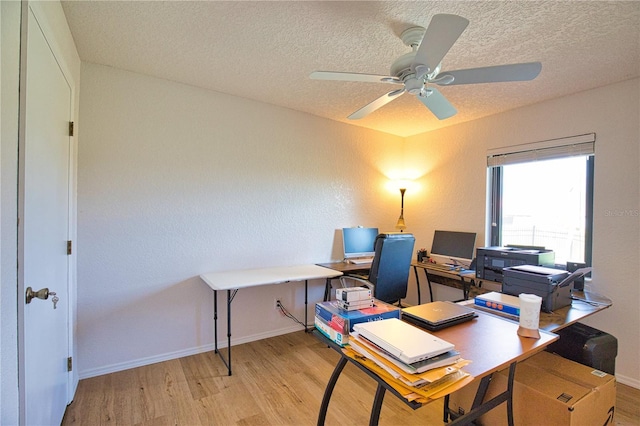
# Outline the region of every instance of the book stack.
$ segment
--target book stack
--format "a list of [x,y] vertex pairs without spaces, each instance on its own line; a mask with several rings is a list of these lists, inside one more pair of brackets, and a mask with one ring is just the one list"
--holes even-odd
[[495,292],[488,293],[476,296],[474,300],[474,305],[491,311],[497,313],[507,314],[513,316],[519,316],[520,312],[520,304],[519,297]]
[[349,288],[342,288],[336,289],[336,300],[340,308],[349,311],[361,309],[369,307],[373,307],[374,304],[372,295],[370,289],[365,287],[351,287]]
[[[346,355],[362,364],[382,377],[408,400],[425,403],[449,393],[462,387],[473,379],[461,369],[470,362],[461,358],[460,354],[453,345],[423,330],[397,319],[386,319],[376,322],[374,327],[370,328],[371,323],[359,323],[354,326],[354,330],[350,333],[348,345],[343,349]],[[401,341],[420,341],[419,347],[434,347],[422,359],[412,362],[404,351],[398,351],[398,347],[403,345]]]
[[342,346],[346,345],[349,340],[349,334],[357,323],[376,321],[388,318],[400,318],[401,312],[400,308],[374,299],[373,306],[352,310],[344,310],[338,300],[316,303],[314,323],[317,330],[329,339]]

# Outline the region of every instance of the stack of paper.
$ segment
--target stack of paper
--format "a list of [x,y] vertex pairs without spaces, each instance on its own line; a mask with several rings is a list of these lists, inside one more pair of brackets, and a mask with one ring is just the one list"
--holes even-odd
[[[470,362],[461,358],[459,353],[447,342],[436,342],[437,347],[449,348],[443,351],[435,349],[436,353],[425,358],[414,362],[407,362],[407,356],[399,356],[398,341],[393,342],[396,346],[379,341],[375,342],[364,336],[361,331],[365,331],[369,324],[357,324],[354,331],[350,333],[349,344],[342,350],[346,355],[362,364],[379,375],[408,400],[425,403],[432,399],[436,399],[460,388],[471,381],[471,377],[461,369]],[[414,329],[428,336],[416,336],[424,342],[429,342],[433,339],[441,340],[420,329],[395,319],[387,319],[376,322],[375,326],[370,328],[382,335],[386,334],[380,330],[387,329],[398,332],[398,327],[412,327],[401,334],[415,336]],[[424,347],[425,354],[435,350]],[[409,344],[406,353],[411,352]]]

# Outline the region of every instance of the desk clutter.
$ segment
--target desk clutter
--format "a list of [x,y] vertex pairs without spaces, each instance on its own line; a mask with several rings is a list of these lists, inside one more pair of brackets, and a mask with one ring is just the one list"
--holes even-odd
[[[372,298],[372,305],[350,310],[344,308],[344,300],[335,300],[316,303],[314,323],[316,328],[326,337],[330,340],[341,346],[346,346],[349,342],[350,332],[354,331],[354,326],[360,323],[393,318],[399,319],[401,315],[401,310],[397,307]],[[349,297],[353,297],[353,292],[348,292]],[[346,293],[338,292],[336,293],[341,296]]]
[[338,307],[344,310],[350,311],[373,307],[374,305],[371,289],[363,287],[351,287],[347,288],[342,288],[336,289],[336,300],[338,304]]
[[542,297],[535,294],[530,294],[522,293],[517,296],[494,292],[490,292],[482,295],[476,296],[474,300],[474,306],[513,318],[519,321],[520,326],[518,330],[518,334],[524,337],[539,338],[539,326],[540,312],[542,304]]
[[364,366],[381,377],[406,399],[420,403],[426,403],[463,386],[471,380],[470,375],[461,369],[471,362],[462,358],[454,345],[422,329],[400,320],[402,312],[400,308],[372,298],[372,305],[354,309],[344,303],[366,300],[366,291],[362,288],[339,289],[336,293],[338,300],[316,303],[315,327],[324,336],[342,347],[342,352],[348,357]]

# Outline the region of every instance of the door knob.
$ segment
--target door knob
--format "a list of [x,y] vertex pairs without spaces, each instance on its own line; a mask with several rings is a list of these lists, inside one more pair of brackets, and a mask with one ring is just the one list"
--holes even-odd
[[26,303],[29,304],[33,298],[38,298],[44,300],[48,299],[50,293],[48,288],[44,288],[40,290],[36,291],[33,291],[32,287],[27,287],[26,292]]

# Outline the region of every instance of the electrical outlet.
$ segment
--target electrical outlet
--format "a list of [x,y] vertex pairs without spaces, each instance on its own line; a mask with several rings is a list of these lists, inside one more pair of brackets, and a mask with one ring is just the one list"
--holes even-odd
[[281,302],[281,298],[277,298],[275,299],[274,300],[274,309],[279,310],[280,308]]

